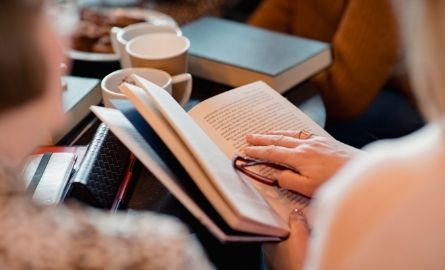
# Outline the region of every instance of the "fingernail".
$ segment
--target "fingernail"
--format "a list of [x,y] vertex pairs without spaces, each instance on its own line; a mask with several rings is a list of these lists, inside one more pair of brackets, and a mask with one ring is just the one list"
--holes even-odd
[[274,170],[271,174],[270,177],[273,179],[278,180],[281,173],[282,172],[278,170]]
[[303,212],[301,211],[303,210],[298,209],[294,209],[290,214],[289,219],[294,220],[301,220],[306,221],[306,218]]
[[309,225],[306,217],[302,210],[298,209],[295,209],[290,213],[289,218],[289,223],[291,227],[293,223],[294,224],[297,224],[295,223],[299,222],[304,225],[309,234],[311,231],[311,229]]

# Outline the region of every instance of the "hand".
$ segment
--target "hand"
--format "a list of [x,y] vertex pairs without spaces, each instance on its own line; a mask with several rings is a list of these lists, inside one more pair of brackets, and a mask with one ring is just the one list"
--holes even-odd
[[266,134],[251,134],[246,136],[247,142],[252,145],[245,148],[245,154],[254,158],[270,161],[288,166],[299,173],[288,170],[278,171],[273,177],[278,180],[279,185],[284,188],[296,191],[308,196],[312,196],[316,189],[335,174],[339,168],[354,156],[359,150],[353,148],[335,140],[307,133],[296,131],[277,131]]
[[268,264],[268,268],[273,269],[302,269],[305,260],[310,230],[306,218],[301,210],[295,209],[289,214],[289,223],[290,233],[288,239],[285,240],[279,243],[265,243],[263,246],[264,253],[266,258],[266,263]]

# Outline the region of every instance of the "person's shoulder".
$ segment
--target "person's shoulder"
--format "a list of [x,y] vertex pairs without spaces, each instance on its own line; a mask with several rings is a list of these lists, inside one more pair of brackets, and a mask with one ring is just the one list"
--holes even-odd
[[[330,257],[335,261],[348,260],[354,257],[357,264],[370,263],[370,254],[390,254],[391,260],[405,261],[406,257],[400,260],[400,249],[431,259],[430,251],[421,254],[431,242],[443,243],[445,236],[442,224],[445,219],[443,191],[445,186],[443,179],[443,164],[445,160],[444,133],[442,125],[432,124],[415,133],[401,139],[377,142],[367,147],[368,155],[362,155],[347,165],[317,193],[318,197],[314,219],[316,224],[314,229],[320,236],[316,243],[319,247],[330,245],[343,252],[329,252]],[[382,260],[375,260],[371,263],[388,263],[382,256]],[[422,232],[422,239],[410,237]]]
[[[387,175],[395,176],[393,174],[409,177],[414,171],[419,170],[423,171],[427,169],[429,165],[435,163],[434,161],[443,159],[443,155],[445,147],[445,127],[441,124],[436,123],[430,124],[415,132],[402,138],[381,140],[370,144],[363,149],[366,154],[348,164],[343,171],[355,171],[357,177],[361,176],[365,178],[372,178],[379,177],[388,178]],[[405,181],[399,177],[389,177],[394,181]]]
[[[431,124],[408,136],[399,139],[385,140],[371,144],[364,149],[368,154],[360,156],[343,167],[327,184],[322,187],[316,195],[324,204],[335,205],[342,203],[347,204],[352,201],[359,204],[389,200],[395,200],[396,198],[389,195],[407,190],[415,189],[420,185],[425,184],[425,179],[435,179],[435,175],[441,172],[443,161],[445,161],[444,151],[443,126],[436,124]],[[423,182],[418,180],[423,178]]]
[[437,150],[437,146],[442,142],[445,132],[445,125],[442,123],[433,123],[427,125],[419,130],[401,138],[381,140],[366,146],[363,150],[378,158],[395,158],[405,160],[406,158],[410,158],[414,155],[423,154],[421,153]]

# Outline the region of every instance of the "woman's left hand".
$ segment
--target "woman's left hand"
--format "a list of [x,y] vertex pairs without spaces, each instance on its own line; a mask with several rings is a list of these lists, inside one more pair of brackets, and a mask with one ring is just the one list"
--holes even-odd
[[268,266],[272,269],[302,269],[304,264],[307,251],[307,245],[308,245],[310,229],[306,218],[302,211],[295,208],[289,215],[289,224],[290,234],[287,240],[277,243],[264,243],[263,248]]
[[284,188],[296,191],[308,196],[312,196],[316,189],[335,174],[339,168],[360,151],[335,140],[299,131],[278,131],[265,134],[251,134],[246,136],[246,140],[251,145],[244,149],[246,155],[256,158],[286,165],[294,170],[285,170],[279,171],[273,177],[277,179],[280,186]]

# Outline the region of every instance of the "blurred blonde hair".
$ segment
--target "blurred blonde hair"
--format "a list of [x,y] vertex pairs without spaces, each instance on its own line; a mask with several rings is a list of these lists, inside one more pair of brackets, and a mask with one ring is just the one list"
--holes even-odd
[[37,26],[41,17],[43,9],[44,0],[0,0],[0,87],[0,114],[7,110],[15,108],[40,97],[45,92],[46,82],[46,71],[45,60],[41,52],[41,48],[36,44],[37,36]]
[[411,83],[414,89],[418,104],[425,117],[431,121],[437,120],[443,116],[445,112],[445,0],[406,0],[395,6],[403,9],[402,14],[403,31],[406,51],[406,56]]

